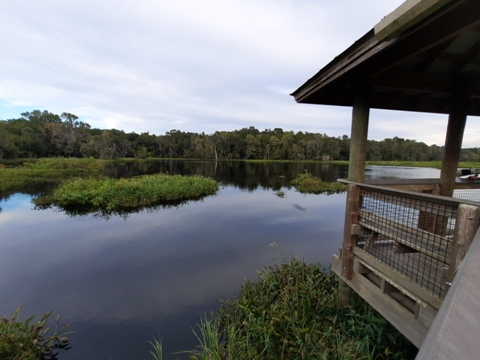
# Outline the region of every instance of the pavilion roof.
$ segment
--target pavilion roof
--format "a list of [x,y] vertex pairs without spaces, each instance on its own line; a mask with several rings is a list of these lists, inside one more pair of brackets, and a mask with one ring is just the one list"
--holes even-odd
[[467,115],[480,116],[480,0],[408,0],[383,19],[372,29],[328,64],[296,90],[292,94],[297,102],[315,104],[349,106],[353,105],[357,87],[367,87],[371,89],[370,108],[450,114],[452,106],[453,93],[468,93]]

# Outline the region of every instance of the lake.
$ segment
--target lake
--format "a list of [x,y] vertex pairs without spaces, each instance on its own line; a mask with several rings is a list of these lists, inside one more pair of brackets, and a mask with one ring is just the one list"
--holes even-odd
[[[103,217],[94,215],[70,216],[55,208],[40,210],[34,208],[31,195],[19,193],[0,201],[0,255],[0,315],[11,316],[18,305],[22,305],[23,318],[35,314],[38,320],[43,313],[51,310],[61,316],[60,324],[68,323],[73,333],[69,336],[72,349],[60,353],[59,359],[73,360],[88,359],[99,360],[150,359],[152,336],[163,339],[165,359],[186,359],[186,355],[172,353],[193,348],[197,344],[192,329],[202,315],[218,309],[220,299],[233,297],[244,280],[254,278],[257,272],[266,266],[288,260],[292,255],[309,263],[319,263],[328,268],[333,254],[341,247],[346,194],[326,195],[302,195],[290,186],[290,180],[306,170],[328,182],[347,177],[348,166],[302,162],[263,163],[181,161],[123,162],[110,166],[106,171],[109,176],[124,177],[160,172],[172,174],[199,174],[216,179],[221,184],[217,195],[173,207],[160,207],[122,216]],[[422,178],[439,177],[439,170],[430,169],[368,166],[366,178]],[[284,191],[285,197],[278,196],[277,191]]]

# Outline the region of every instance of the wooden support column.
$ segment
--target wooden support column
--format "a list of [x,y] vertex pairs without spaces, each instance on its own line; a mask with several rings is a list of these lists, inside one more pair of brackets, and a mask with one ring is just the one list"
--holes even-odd
[[448,270],[446,281],[450,283],[453,281],[459,265],[464,258],[477,231],[478,231],[480,218],[480,208],[472,205],[461,204],[458,209],[457,214],[454,238],[449,266],[449,272]]
[[358,226],[358,219],[360,207],[360,190],[357,185],[349,184],[348,187],[345,216],[343,245],[342,252],[342,268],[341,275],[349,281],[352,277],[354,259],[353,249],[356,244],[358,232],[354,226]]
[[362,85],[356,87],[356,92],[352,115],[351,138],[350,148],[348,180],[356,182],[364,182],[365,174],[365,169],[366,153],[368,132],[369,114],[370,109],[369,104],[370,95],[371,91],[369,86]]
[[473,76],[469,74],[464,74],[457,80],[452,99],[452,104],[449,116],[445,144],[445,151],[443,159],[440,180],[440,188],[439,195],[452,197],[453,193],[463,138],[467,115],[467,108],[469,97],[471,84]]
[[[351,138],[350,146],[349,163],[348,180],[363,183],[365,176],[366,149],[368,133],[369,111],[370,87],[364,85],[356,87],[356,93],[352,113]],[[344,231],[344,239],[342,253],[342,276],[351,280],[353,268],[353,247],[357,236],[352,235],[352,225],[356,223],[358,215],[359,199],[359,192],[358,187],[349,186],[347,198],[346,217]],[[340,281],[339,290],[339,296],[340,304],[344,306],[349,305],[351,297],[351,288],[345,283]]]

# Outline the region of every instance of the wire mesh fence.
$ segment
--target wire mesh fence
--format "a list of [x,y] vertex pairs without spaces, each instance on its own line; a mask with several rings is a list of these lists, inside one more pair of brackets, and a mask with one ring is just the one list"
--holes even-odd
[[480,202],[480,189],[455,189],[453,195],[454,199],[455,198],[472,201]]
[[362,227],[362,232],[357,238],[357,245],[392,268],[396,270],[425,289],[441,298],[445,296],[447,289],[444,276],[445,269],[449,267],[457,211],[457,207],[429,202],[425,200],[398,195],[362,188],[360,192],[360,200],[359,223]]

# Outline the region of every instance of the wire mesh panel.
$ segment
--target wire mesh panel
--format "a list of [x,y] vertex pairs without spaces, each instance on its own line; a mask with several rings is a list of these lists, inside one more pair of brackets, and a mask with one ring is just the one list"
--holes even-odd
[[360,202],[359,223],[364,230],[358,238],[357,245],[419,285],[441,298],[445,296],[447,289],[444,278],[444,269],[448,267],[451,255],[457,208],[453,206],[438,204],[427,201],[369,189],[360,189]]
[[453,195],[453,197],[465,200],[480,202],[480,189],[455,189]]

